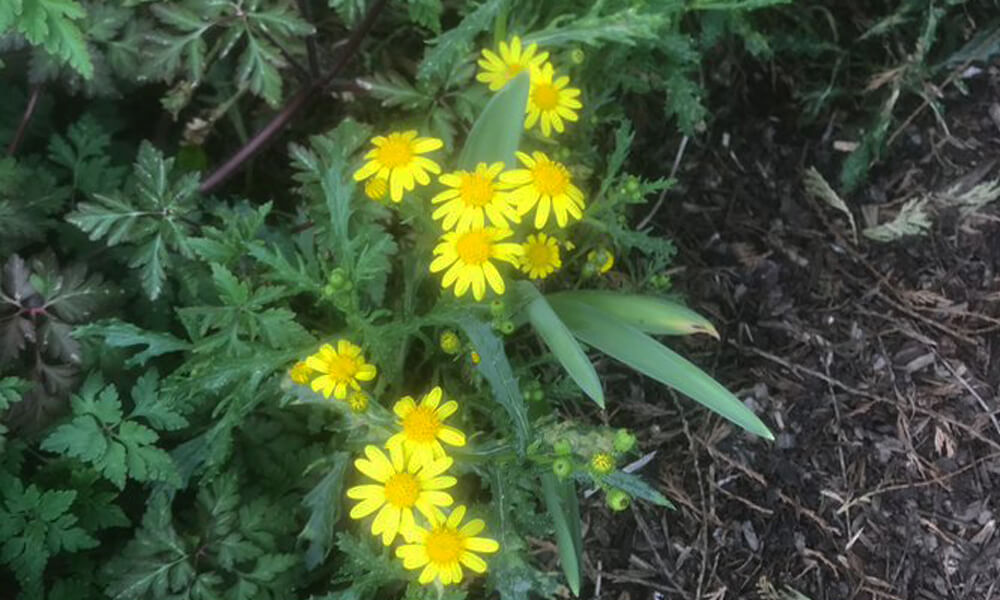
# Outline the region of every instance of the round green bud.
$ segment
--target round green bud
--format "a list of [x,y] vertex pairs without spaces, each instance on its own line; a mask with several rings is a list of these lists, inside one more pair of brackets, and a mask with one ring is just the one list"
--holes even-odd
[[335,289],[341,289],[348,282],[347,275],[344,269],[338,267],[331,271],[328,277],[328,283]]
[[556,454],[562,456],[569,456],[572,452],[572,446],[568,440],[561,439],[556,441],[553,445],[553,449]]
[[532,391],[531,400],[535,402],[540,402],[544,400],[545,394],[543,390],[539,388]]
[[490,302],[490,312],[492,316],[498,317],[504,315],[506,311],[506,304],[501,300],[497,299]]
[[532,390],[531,390],[526,389],[522,391],[522,396],[525,401],[531,401],[532,399],[532,394],[533,394]]
[[555,460],[552,465],[553,473],[561,479],[563,479],[571,475],[573,471],[573,467],[572,463],[568,458],[560,457]]
[[578,47],[574,47],[570,53],[570,58],[572,62],[579,65],[583,63],[586,57],[585,53],[582,48]]
[[636,437],[626,429],[619,429],[616,433],[613,441],[613,445],[616,452],[621,453],[626,453],[632,450],[636,444]]
[[323,287],[322,293],[324,297],[333,297],[336,292],[333,286],[328,284]]
[[447,354],[454,355],[461,351],[461,341],[458,335],[453,330],[446,330],[441,334],[439,342],[441,349]]
[[631,500],[630,496],[623,490],[616,488],[612,488],[606,492],[606,502],[608,507],[615,512],[620,512],[625,510],[629,507]]
[[504,320],[500,325],[499,329],[503,334],[508,335],[512,334],[515,330],[515,326],[513,322],[509,320]]
[[638,179],[631,175],[626,182],[626,190],[629,192],[634,194],[635,192],[639,191],[640,187]]

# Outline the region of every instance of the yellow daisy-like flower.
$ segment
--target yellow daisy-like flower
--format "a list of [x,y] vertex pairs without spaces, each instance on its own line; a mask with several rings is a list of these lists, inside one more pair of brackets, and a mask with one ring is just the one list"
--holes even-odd
[[535,235],[529,235],[526,242],[522,244],[523,252],[521,259],[521,270],[532,279],[543,279],[562,266],[559,245],[556,239],[543,233],[539,233]]
[[602,452],[593,455],[590,462],[591,469],[597,474],[604,475],[611,473],[615,467],[615,459],[610,453]]
[[478,63],[482,70],[477,75],[477,80],[488,84],[491,91],[501,90],[511,80],[525,70],[530,72],[539,69],[549,56],[548,52],[537,53],[537,44],[531,44],[526,48],[522,48],[522,42],[518,36],[514,36],[509,43],[500,41],[499,48],[499,56],[491,50],[484,49]]
[[430,529],[416,528],[411,543],[397,547],[396,555],[403,560],[403,565],[406,569],[413,570],[423,568],[418,580],[420,584],[428,584],[437,579],[444,585],[461,583],[463,577],[462,565],[476,573],[485,573],[488,564],[475,553],[496,553],[499,549],[499,543],[491,538],[475,537],[485,529],[485,523],[480,519],[474,519],[461,526],[466,513],[466,506],[460,505],[454,509],[446,520],[439,518],[430,519]]
[[465,434],[456,428],[444,424],[443,421],[456,412],[459,406],[453,399],[441,404],[443,394],[441,387],[435,387],[422,398],[418,406],[411,396],[402,397],[394,406],[393,410],[398,417],[402,431],[389,438],[386,445],[390,448],[400,447],[419,464],[423,465],[445,456],[445,452],[441,442],[456,447],[464,446],[466,442]]
[[537,207],[534,224],[537,229],[541,229],[548,221],[550,212],[554,213],[559,227],[566,227],[570,217],[581,219],[584,203],[582,191],[573,184],[569,171],[563,164],[550,159],[544,153],[535,151],[531,156],[519,151],[516,156],[526,168],[500,173],[501,189],[511,189],[511,198],[516,204],[518,212],[522,216]]
[[431,181],[428,172],[438,174],[442,171],[437,163],[421,155],[441,148],[444,144],[440,139],[427,137],[418,137],[418,132],[414,130],[391,133],[387,136],[378,136],[372,139],[373,148],[364,157],[368,162],[353,174],[354,181],[361,181],[374,176],[388,180],[392,202],[401,203],[404,190],[412,191],[417,183],[427,185]]
[[587,259],[588,263],[592,264],[599,274],[605,274],[614,266],[614,253],[605,248],[601,248],[598,250],[590,251],[587,255]]
[[317,353],[307,358],[306,365],[312,370],[322,374],[311,381],[311,386],[314,391],[321,392],[327,399],[332,395],[339,400],[344,400],[347,396],[348,388],[360,390],[360,382],[365,382],[373,380],[377,373],[376,367],[365,362],[361,348],[345,340],[338,340],[336,350],[329,344],[323,345]]
[[433,252],[436,257],[430,265],[430,272],[436,273],[447,269],[442,280],[442,287],[446,289],[454,284],[454,295],[461,298],[471,286],[475,300],[479,301],[484,297],[487,282],[496,294],[503,294],[506,287],[504,281],[492,260],[500,260],[516,265],[518,258],[523,251],[520,245],[515,243],[498,243],[512,235],[510,230],[491,227],[471,229],[465,232],[449,232],[444,234]]
[[289,371],[289,376],[293,383],[300,385],[308,384],[313,375],[313,372],[304,361],[298,361]]
[[553,129],[560,134],[565,130],[563,120],[575,122],[579,119],[576,110],[582,109],[582,105],[578,98],[581,93],[579,89],[567,87],[570,81],[567,76],[556,77],[553,67],[549,62],[532,71],[532,78],[527,107],[527,116],[524,128],[529,129],[539,122],[544,137],[550,137]]
[[472,228],[483,228],[487,223],[499,227],[507,227],[509,222],[519,222],[519,216],[508,198],[507,194],[497,190],[494,181],[505,166],[501,161],[489,165],[480,162],[472,173],[460,170],[442,175],[438,181],[450,188],[438,194],[430,201],[434,204],[443,204],[432,213],[432,219],[443,219],[442,227],[446,230],[466,231]]
[[363,392],[357,391],[353,391],[346,400],[353,413],[360,414],[366,412],[369,404],[369,400],[368,395]]
[[365,449],[366,458],[358,458],[354,464],[359,471],[378,483],[355,486],[346,491],[349,498],[362,501],[351,509],[350,518],[359,520],[379,511],[371,525],[371,533],[376,536],[382,535],[383,545],[389,546],[399,532],[407,541],[416,540],[417,529],[413,509],[415,508],[430,521],[443,516],[439,507],[450,506],[453,502],[451,495],[441,490],[453,487],[457,481],[455,477],[442,475],[452,464],[452,458],[444,457],[421,466],[410,457],[409,461],[401,448],[389,448],[389,458],[374,445],[367,445]]

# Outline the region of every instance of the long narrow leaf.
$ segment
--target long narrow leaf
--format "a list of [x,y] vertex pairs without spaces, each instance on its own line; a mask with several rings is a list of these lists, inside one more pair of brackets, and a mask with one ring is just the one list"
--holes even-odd
[[518,292],[531,299],[526,308],[529,321],[562,366],[580,389],[603,409],[605,405],[604,397],[599,378],[592,364],[571,332],[561,320],[546,300],[531,283],[521,281],[518,285]]
[[512,420],[516,437],[518,454],[524,455],[526,448],[530,426],[523,398],[504,351],[503,345],[487,324],[468,315],[455,320],[466,334],[480,357],[479,371],[489,383],[495,399],[506,411]]
[[[546,473],[541,476],[543,498],[554,526],[561,564],[569,586],[574,596],[579,596],[581,584],[582,543],[580,536],[578,505],[575,511],[565,505],[564,501],[571,495],[576,501],[575,486],[572,480],[560,481],[551,473]],[[575,513],[576,523],[571,523],[571,513]]]
[[666,299],[644,295],[626,294],[602,290],[577,290],[552,294],[547,297],[553,302],[563,299],[577,301],[611,314],[644,332],[656,335],[687,335],[704,333],[718,339],[719,335],[713,324],[698,313],[683,305]]
[[702,370],[671,350],[627,323],[610,314],[580,302],[564,298],[552,303],[554,310],[579,339],[638,371],[675,389],[750,432],[770,440],[775,439],[769,429],[731,393]]
[[472,171],[479,162],[491,163],[501,161],[509,168],[515,167],[515,153],[518,149],[524,128],[525,113],[530,85],[530,75],[525,71],[513,79],[498,93],[490,100],[477,120],[469,134],[459,159],[459,168]]

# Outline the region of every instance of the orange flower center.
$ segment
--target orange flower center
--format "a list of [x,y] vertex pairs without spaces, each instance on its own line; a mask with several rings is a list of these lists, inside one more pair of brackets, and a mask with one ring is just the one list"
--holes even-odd
[[441,424],[434,410],[425,406],[418,406],[409,413],[402,421],[402,426],[407,439],[420,443],[425,443],[434,441],[441,426]]
[[425,540],[426,550],[431,563],[436,565],[453,563],[460,558],[464,550],[464,542],[461,536],[454,530],[444,527],[440,527],[429,533]]
[[569,184],[569,173],[563,165],[555,162],[545,162],[539,161],[532,170],[532,175],[535,187],[542,195],[557,196],[564,194]]
[[385,484],[384,491],[387,502],[398,508],[406,508],[413,507],[416,503],[421,491],[419,481],[412,475],[408,473],[401,473],[391,476]]
[[479,231],[471,231],[461,236],[455,244],[455,249],[458,256],[465,265],[481,265],[491,257],[493,248],[491,236],[487,231],[481,230]]
[[413,153],[410,142],[401,136],[396,137],[390,136],[384,144],[378,149],[377,160],[384,166],[391,169],[406,166],[412,161]]
[[353,358],[343,355],[339,355],[329,360],[327,365],[328,369],[327,373],[333,379],[339,381],[348,382],[353,379],[359,369],[358,362]]
[[532,99],[535,104],[540,110],[545,111],[553,110],[558,106],[559,98],[559,92],[557,88],[551,84],[545,83],[538,83],[532,92]]
[[460,187],[460,197],[467,206],[476,207],[481,207],[490,203],[494,195],[494,190],[491,181],[481,174],[475,173],[463,176]]

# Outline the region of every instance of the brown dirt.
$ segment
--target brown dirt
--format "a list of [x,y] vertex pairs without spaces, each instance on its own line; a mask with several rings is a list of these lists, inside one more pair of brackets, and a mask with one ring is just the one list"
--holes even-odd
[[[955,211],[944,210],[928,235],[885,244],[854,238],[844,216],[803,194],[803,169],[815,165],[833,184],[841,155],[831,149],[840,125],[810,136],[767,111],[754,118],[733,119],[691,142],[654,227],[677,242],[680,251],[673,276],[681,292],[719,325],[723,340],[677,340],[671,343],[715,375],[770,424],[778,439],[773,445],[751,437],[654,384],[634,384],[609,421],[637,429],[644,450],[657,450],[657,458],[644,470],[680,508],[675,513],[640,505],[621,515],[610,514],[593,499],[585,515],[588,581],[601,598],[781,599],[922,598],[986,599],[1000,597],[1000,506],[1000,408],[997,397],[1000,368],[1000,202],[971,218],[959,219]],[[928,113],[908,128],[861,192],[846,200],[862,228],[861,204],[882,204],[882,220],[910,197],[1000,177],[1000,125],[990,117],[990,106],[1000,100],[1000,78],[995,69],[975,82],[972,96],[947,99],[948,136]]]

